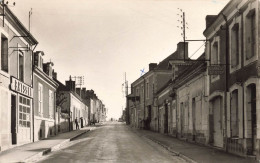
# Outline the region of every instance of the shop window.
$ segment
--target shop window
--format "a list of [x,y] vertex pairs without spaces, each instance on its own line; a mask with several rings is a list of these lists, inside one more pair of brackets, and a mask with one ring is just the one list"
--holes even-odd
[[239,133],[238,114],[238,90],[234,90],[231,94],[231,100],[230,105],[231,103],[230,111],[231,127],[231,137],[238,137]]
[[19,99],[19,126],[21,127],[25,127],[30,128],[31,126],[31,120],[30,115],[31,109],[30,102],[26,102],[29,100],[29,101],[31,100],[22,96],[20,96]]
[[1,38],[1,70],[4,70],[2,71],[8,72],[8,40],[2,33]]

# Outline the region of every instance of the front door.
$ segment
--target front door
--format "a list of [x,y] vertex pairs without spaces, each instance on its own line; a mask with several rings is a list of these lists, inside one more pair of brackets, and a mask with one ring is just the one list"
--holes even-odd
[[168,133],[168,104],[165,104],[165,108],[164,121],[165,119],[164,124],[164,133]]
[[193,133],[193,141],[195,141],[196,129],[196,102],[195,98],[192,98],[192,119]]
[[[256,126],[257,128],[256,121],[256,85],[254,84],[252,84],[247,87],[247,121],[247,126],[249,133],[246,134],[251,135],[252,135],[251,141],[251,145],[248,145],[248,154],[255,155],[256,139]],[[250,136],[249,137],[250,139]]]
[[17,121],[16,117],[17,119],[16,113],[17,115],[16,108],[16,97],[15,95],[11,95],[11,128],[12,142],[13,146],[15,144],[17,144]]
[[213,136],[213,145],[217,147],[221,147],[222,149],[223,145],[223,141],[222,128],[222,120],[221,116],[222,114],[221,107],[222,101],[221,97],[217,97],[213,102],[213,133],[214,131]]

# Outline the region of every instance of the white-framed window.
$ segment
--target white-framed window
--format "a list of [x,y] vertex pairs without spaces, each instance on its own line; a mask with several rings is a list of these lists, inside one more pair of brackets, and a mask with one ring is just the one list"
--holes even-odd
[[31,101],[30,99],[20,95],[19,98],[19,126],[22,127],[30,128],[31,126],[31,113],[30,115],[31,111]]
[[255,11],[254,9],[250,11],[249,12],[246,17],[246,24],[245,29],[246,27],[246,34],[245,32],[246,36],[246,60],[248,60],[254,56],[255,55],[256,47],[256,20]]
[[43,116],[43,85],[40,83],[38,83],[38,110],[39,116]]
[[237,22],[236,25],[235,23],[231,29],[231,68],[233,68],[239,65],[239,56],[240,58],[239,51],[239,44],[240,40],[239,33],[239,25]]
[[49,90],[49,117],[51,118],[55,118],[53,117],[54,113],[54,98],[53,91],[51,90]]
[[22,51],[18,50],[18,79],[23,82],[24,82],[24,55]]
[[9,64],[8,49],[8,39],[5,35],[1,34],[1,70],[6,71],[4,72],[8,72],[9,70],[8,66],[9,66],[8,62]]
[[257,46],[258,42],[257,36],[258,34],[257,25],[258,27],[257,19],[258,19],[256,15],[256,10],[255,6],[257,6],[257,2],[255,1],[250,3],[249,2],[248,6],[243,15],[244,15],[244,29],[243,33],[244,39],[244,59],[243,61],[245,66],[257,60],[258,56],[259,55],[256,55],[258,50]]
[[[211,60],[210,64],[213,65],[219,65],[220,63],[220,53],[219,55],[220,47],[220,38],[221,37],[218,36],[214,37],[214,38],[211,43]],[[220,78],[219,75],[211,75],[211,82],[213,82],[219,79]]]

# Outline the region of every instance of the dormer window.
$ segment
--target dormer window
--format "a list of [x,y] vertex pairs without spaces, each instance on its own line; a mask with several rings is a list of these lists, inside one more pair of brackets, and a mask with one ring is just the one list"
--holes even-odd
[[39,54],[38,61],[38,69],[39,67],[42,71],[43,67],[43,59],[41,54]]
[[35,54],[34,62],[35,66],[36,66],[41,70],[43,70],[43,58],[44,52],[42,51],[37,51]]

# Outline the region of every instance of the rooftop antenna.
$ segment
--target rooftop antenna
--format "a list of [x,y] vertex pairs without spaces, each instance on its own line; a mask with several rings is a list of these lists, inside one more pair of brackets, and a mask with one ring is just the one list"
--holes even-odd
[[180,8],[176,8],[178,9],[180,13],[176,14],[180,17],[180,20],[176,20],[181,24],[178,26],[176,26],[182,30],[181,36],[183,37],[184,47],[184,62],[185,60],[185,54],[186,46],[185,48],[186,44],[185,46],[186,38],[186,27],[188,30],[188,23],[186,23],[185,16],[185,12]]
[[31,10],[29,12],[29,34],[30,32],[31,20],[32,11],[32,7]]

